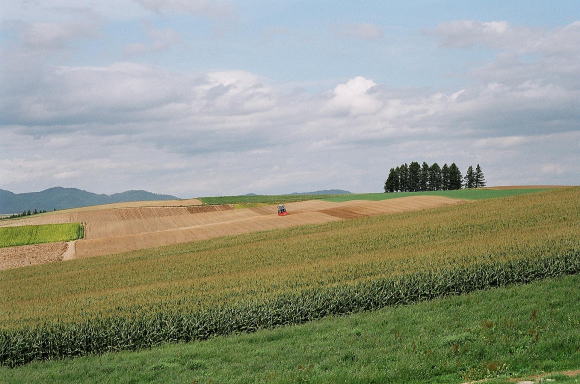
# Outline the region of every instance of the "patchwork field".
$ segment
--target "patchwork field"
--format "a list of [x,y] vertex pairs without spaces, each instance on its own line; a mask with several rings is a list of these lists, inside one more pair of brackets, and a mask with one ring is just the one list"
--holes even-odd
[[[291,227],[309,224],[319,224],[343,219],[432,208],[441,206],[457,204],[465,201],[439,196],[410,196],[397,199],[373,202],[356,200],[340,203],[316,200],[289,203],[285,205],[290,213],[287,217],[278,217],[275,205],[236,209],[231,205],[202,205],[182,207],[156,207],[81,209],[70,210],[7,222],[5,227],[32,223],[39,224],[78,222],[83,223],[85,234],[84,239],[75,242],[73,258],[96,256],[201,240],[231,235]],[[29,259],[35,256],[36,250],[31,248],[29,254],[23,250],[19,251]],[[54,257],[36,260],[54,261],[59,259]],[[19,263],[13,262],[9,264],[4,263],[4,269]]]
[[[468,201],[517,195],[542,191],[546,189],[537,187],[502,190],[468,190],[409,193],[391,193],[328,195],[233,196],[182,200],[121,203],[51,212],[21,219],[0,220],[0,228],[27,225],[82,223],[85,233],[83,239],[67,245],[23,248],[0,251],[0,270],[43,263],[116,253],[252,232],[292,227],[300,225],[319,224],[338,220],[431,208]],[[283,218],[276,217],[276,206],[272,203],[285,202],[291,215]]]
[[[302,322],[326,316],[419,301],[507,284],[527,282],[546,277],[577,273],[580,269],[580,188],[568,188],[544,192],[458,204],[412,212],[403,212],[371,217],[366,215],[399,210],[402,201],[414,209],[442,197],[432,196],[371,202],[336,203],[323,201],[296,202],[289,210],[299,216],[301,210],[333,218],[332,222],[225,237],[179,245],[0,272],[0,308],[0,356],[4,364],[20,364],[33,360],[148,347],[166,342],[187,341],[218,335]],[[219,213],[260,216],[272,207],[259,207],[246,210],[228,210]],[[352,220],[339,220],[344,216],[362,216]],[[202,212],[195,215],[214,214],[218,212]]]

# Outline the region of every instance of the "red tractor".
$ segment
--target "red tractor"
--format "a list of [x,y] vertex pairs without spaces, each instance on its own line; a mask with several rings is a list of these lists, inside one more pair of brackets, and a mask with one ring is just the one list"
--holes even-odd
[[278,216],[284,216],[288,215],[288,213],[284,205],[282,204],[280,205],[278,205]]

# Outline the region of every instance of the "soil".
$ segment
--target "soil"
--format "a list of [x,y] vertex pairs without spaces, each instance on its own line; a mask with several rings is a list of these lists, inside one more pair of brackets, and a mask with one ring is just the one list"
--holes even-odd
[[56,242],[54,243],[49,243],[29,245],[12,247],[0,248],[0,270],[4,270],[22,267],[47,263],[61,261],[63,253],[67,250],[67,242]]

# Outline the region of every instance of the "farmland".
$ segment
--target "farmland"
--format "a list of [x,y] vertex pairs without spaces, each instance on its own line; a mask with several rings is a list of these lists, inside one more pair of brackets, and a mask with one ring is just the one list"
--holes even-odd
[[330,195],[326,194],[306,195],[295,194],[289,195],[255,195],[233,196],[203,197],[199,199],[204,204],[239,204],[245,206],[252,204],[275,204],[313,200],[320,200],[336,202],[340,202],[356,200],[365,200],[378,201],[410,196],[442,196],[452,198],[475,200],[516,195],[542,191],[550,189],[549,187],[539,188],[530,187],[528,188],[513,188],[497,190],[493,189],[470,189],[421,192],[374,193],[355,193]]
[[61,224],[29,225],[24,226],[4,227],[0,227],[0,247],[8,247],[43,243],[65,241],[75,240],[83,237],[83,226],[77,223],[63,223]]
[[[373,309],[393,304],[407,303],[484,288],[577,272],[580,267],[579,219],[580,189],[571,188],[449,206],[417,212],[403,213],[248,234],[136,252],[0,272],[1,307],[7,309],[0,314],[0,326],[4,336],[4,363],[122,349],[135,349],[169,341],[189,340],[316,319],[326,315]],[[31,287],[24,292],[19,286]]]
[[[580,366],[580,355],[577,349],[580,342],[578,305],[580,277],[576,275],[536,282],[526,285],[475,292],[465,295],[339,317],[335,316],[301,325],[217,338],[199,342],[163,346],[137,352],[120,352],[61,361],[39,362],[16,368],[0,368],[0,376],[8,383],[52,382],[57,383],[93,383],[97,378],[110,382],[182,383],[336,383],[454,383],[498,377],[492,382],[506,384],[514,377],[525,378],[533,374],[574,370]],[[545,376],[556,378],[555,383],[577,382],[578,376],[564,381],[564,376],[553,373]]]
[[353,201],[338,203],[316,200],[286,204],[291,214],[280,221],[276,214],[276,207],[271,205],[250,208],[236,209],[231,205],[201,205],[169,207],[165,206],[158,207],[144,206],[111,208],[107,206],[101,208],[79,209],[56,212],[31,218],[11,221],[3,225],[41,224],[71,222],[83,222],[85,230],[85,238],[76,242],[74,257],[79,258],[117,253],[172,244],[208,239],[222,236],[290,227],[308,224],[319,224],[349,218],[417,210],[462,203],[466,201],[437,196],[411,196],[403,198],[377,202],[361,201]]

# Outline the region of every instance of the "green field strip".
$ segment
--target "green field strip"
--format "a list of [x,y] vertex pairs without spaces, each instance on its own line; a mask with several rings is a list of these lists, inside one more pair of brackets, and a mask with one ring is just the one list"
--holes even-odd
[[542,192],[550,189],[541,188],[531,189],[508,189],[504,190],[482,189],[469,189],[438,191],[410,192],[380,193],[348,194],[322,198],[326,201],[337,202],[342,202],[356,200],[362,200],[379,201],[403,197],[416,196],[442,196],[451,198],[471,200],[478,200],[513,196],[537,192]]
[[6,227],[0,227],[0,247],[6,247],[26,245],[54,242],[67,241],[75,240],[84,237],[84,229],[82,225],[78,223],[65,223],[63,224],[55,224],[33,225]]

